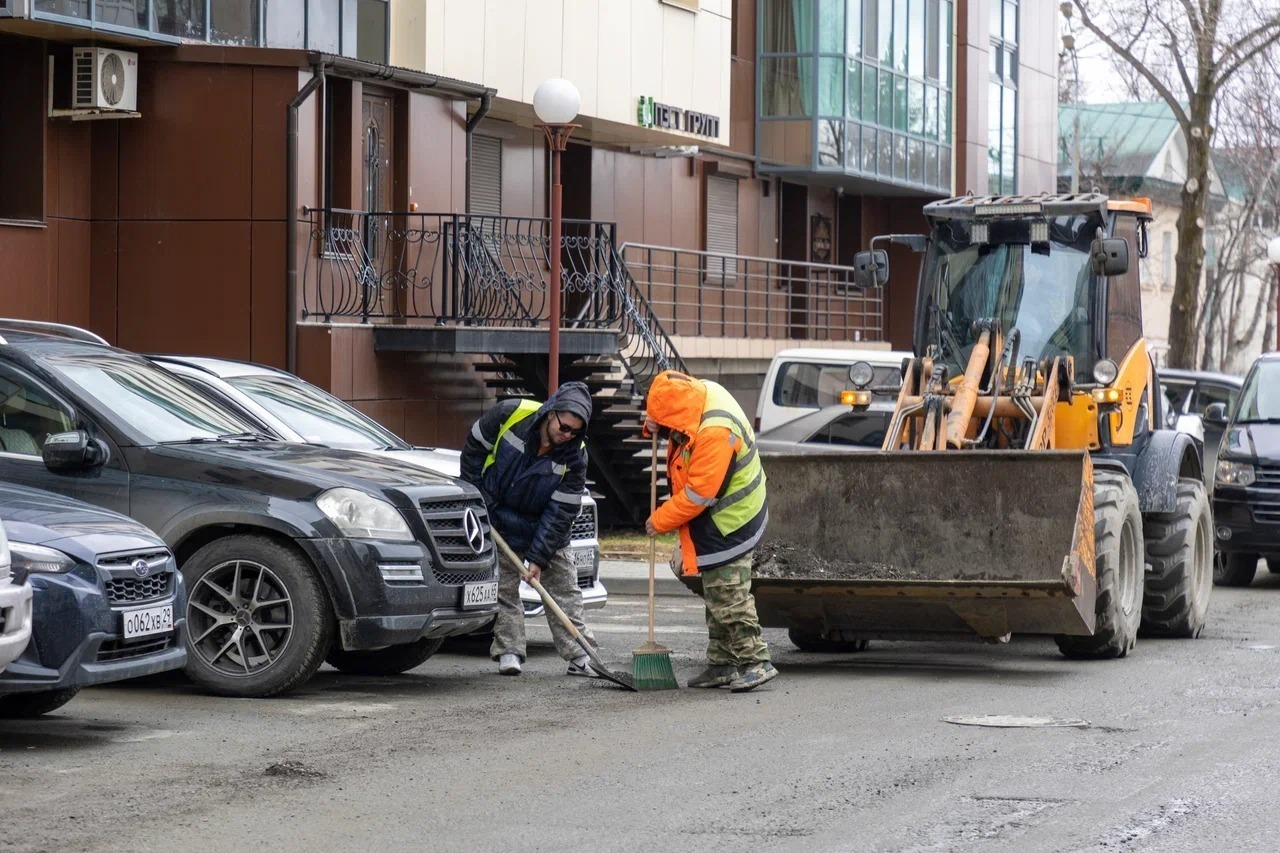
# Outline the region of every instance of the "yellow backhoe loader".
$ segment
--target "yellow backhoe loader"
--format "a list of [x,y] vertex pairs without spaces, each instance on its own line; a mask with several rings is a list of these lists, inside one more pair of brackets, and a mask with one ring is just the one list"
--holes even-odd
[[[870,639],[976,637],[997,643],[1015,634],[1051,635],[1068,658],[1113,658],[1126,656],[1138,634],[1195,638],[1204,625],[1212,583],[1212,522],[1202,474],[1203,447],[1187,434],[1165,430],[1157,376],[1143,336],[1139,273],[1152,208],[1146,199],[1118,200],[1095,194],[951,198],[926,205],[930,234],[880,236],[855,261],[859,286],[878,287],[888,283],[887,242],[923,253],[914,327],[914,357],[904,362],[897,403],[880,452],[765,457],[771,519],[759,551],[755,592],[762,625],[789,628],[793,643],[805,650],[858,650]],[[873,371],[853,366],[846,398],[855,408],[869,402]]]

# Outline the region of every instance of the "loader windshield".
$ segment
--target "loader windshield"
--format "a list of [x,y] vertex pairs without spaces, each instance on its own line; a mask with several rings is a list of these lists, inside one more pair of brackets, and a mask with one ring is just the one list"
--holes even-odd
[[994,318],[1005,336],[1015,327],[1020,333],[1019,359],[1073,355],[1077,374],[1089,375],[1097,356],[1094,324],[1097,278],[1091,275],[1088,252],[1091,242],[1102,223],[1098,215],[1050,218],[1050,243],[1032,246],[1029,221],[992,221],[989,242],[980,245],[970,242],[970,220],[938,220],[925,268],[927,295],[924,344],[936,344],[953,377],[962,373],[979,334],[974,328],[975,321]]

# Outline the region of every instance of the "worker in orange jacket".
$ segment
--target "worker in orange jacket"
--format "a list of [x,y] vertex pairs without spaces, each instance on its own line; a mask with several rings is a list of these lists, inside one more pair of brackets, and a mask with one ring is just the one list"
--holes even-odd
[[764,475],[748,418],[731,394],[718,383],[700,380],[679,371],[664,370],[654,378],[645,401],[645,436],[668,430],[667,476],[672,496],[645,521],[649,536],[680,529],[679,565],[684,575],[701,575],[709,638],[706,670],[688,682],[690,687],[729,687],[734,693],[752,690],[778,676],[763,638],[751,590],[752,555],[764,533],[768,517]]

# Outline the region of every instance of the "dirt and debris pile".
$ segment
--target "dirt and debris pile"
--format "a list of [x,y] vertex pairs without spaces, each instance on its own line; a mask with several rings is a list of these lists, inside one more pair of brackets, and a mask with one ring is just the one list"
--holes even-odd
[[264,771],[264,775],[270,777],[281,777],[291,779],[316,779],[325,778],[327,774],[296,761],[284,761],[269,765]]
[[837,561],[821,556],[810,547],[782,540],[768,540],[757,548],[753,556],[753,573],[756,577],[778,579],[843,580],[901,580],[918,579],[922,576],[914,570],[904,570],[887,564],[867,561],[843,560]]

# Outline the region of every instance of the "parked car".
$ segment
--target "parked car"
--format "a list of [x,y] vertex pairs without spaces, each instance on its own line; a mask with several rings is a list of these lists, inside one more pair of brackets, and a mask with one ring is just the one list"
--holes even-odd
[[32,637],[24,652],[0,674],[0,718],[37,716],[64,706],[84,687],[177,669],[187,662],[183,638],[185,589],[171,551],[155,533],[130,518],[52,493],[0,484],[0,517],[9,539],[14,576],[28,581],[32,590]]
[[0,480],[41,488],[130,515],[158,533],[175,554],[187,585],[188,675],[210,691],[235,696],[268,696],[303,684],[325,660],[343,671],[373,674],[399,673],[423,663],[447,636],[471,632],[496,614],[496,561],[482,496],[469,484],[366,454],[280,442],[139,355],[113,348],[88,331],[59,326],[57,335],[26,330],[24,322],[0,320],[0,455]]
[[1228,586],[1248,586],[1254,578],[1259,558],[1265,558],[1271,572],[1280,571],[1280,353],[1270,352],[1257,359],[1246,377],[1236,408],[1229,413],[1225,402],[1213,402],[1205,412],[1205,422],[1225,430],[1216,466],[1216,479],[1213,503],[1218,557],[1215,563],[1215,583]]
[[856,362],[865,361],[875,369],[872,387],[898,387],[901,383],[901,366],[904,358],[912,356],[910,352],[866,349],[823,349],[795,348],[780,351],[770,362],[758,401],[755,422],[756,432],[766,432],[787,422],[839,403],[841,392],[852,388],[849,371]]
[[[260,430],[285,441],[320,445],[379,455],[395,462],[419,466],[453,478],[460,473],[460,452],[456,450],[414,446],[342,400],[288,372],[271,367],[233,360],[205,356],[150,356],[153,362],[183,378],[191,385],[233,409]],[[598,522],[595,500],[585,493],[582,508],[572,527],[569,550],[577,569],[585,609],[605,607],[608,593],[599,578]],[[541,597],[522,581],[520,591],[526,616],[539,616],[544,611]]]
[[0,671],[20,656],[28,643],[31,632],[32,610],[32,590],[29,583],[22,579],[15,579],[11,571],[11,558],[8,542],[2,525],[0,525]]
[[1204,462],[1207,484],[1212,492],[1214,471],[1223,434],[1223,425],[1210,422],[1204,418],[1205,410],[1215,403],[1223,403],[1228,413],[1235,407],[1244,379],[1233,375],[1211,372],[1182,370],[1165,368],[1158,371],[1159,385],[1164,396],[1164,414],[1167,427],[1196,435],[1204,443]]
[[761,455],[788,453],[866,452],[880,450],[896,405],[894,401],[874,400],[866,410],[852,410],[849,405],[831,405],[758,434],[756,443]]

